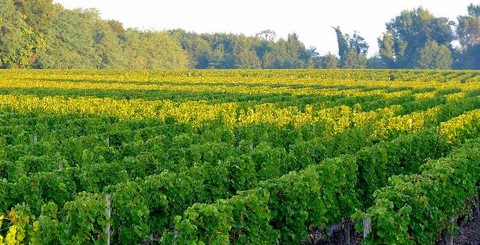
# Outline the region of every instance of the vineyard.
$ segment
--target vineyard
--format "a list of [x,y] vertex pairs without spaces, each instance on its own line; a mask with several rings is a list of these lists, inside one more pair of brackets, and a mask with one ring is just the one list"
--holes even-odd
[[478,203],[480,176],[480,71],[368,70],[245,70],[121,71],[9,70],[0,72],[0,244],[312,244],[318,240],[328,240],[328,230],[336,226],[346,234],[354,233],[349,224],[355,224],[358,234],[369,234],[361,241],[365,244],[434,244],[441,236],[453,236],[459,227],[459,220],[471,218]]

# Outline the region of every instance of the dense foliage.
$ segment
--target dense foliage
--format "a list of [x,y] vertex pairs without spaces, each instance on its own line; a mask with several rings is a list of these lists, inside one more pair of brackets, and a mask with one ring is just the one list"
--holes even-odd
[[80,70],[11,70],[0,73],[0,206],[0,242],[11,244],[18,242],[37,244],[87,244],[107,242],[133,244],[149,243],[174,244],[298,244],[310,238],[312,231],[325,229],[331,225],[371,217],[373,231],[363,242],[384,244],[393,242],[433,243],[439,234],[455,230],[455,222],[446,222],[467,213],[475,202],[479,172],[480,98],[479,73],[466,71],[378,70],[261,70],[110,71]]

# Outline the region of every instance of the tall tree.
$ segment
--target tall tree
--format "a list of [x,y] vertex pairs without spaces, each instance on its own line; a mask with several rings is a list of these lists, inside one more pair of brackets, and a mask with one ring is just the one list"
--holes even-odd
[[399,15],[386,24],[387,30],[379,40],[380,55],[384,60],[386,64],[390,64],[392,68],[414,68],[417,64],[418,52],[430,42],[434,41],[441,46],[443,45],[451,48],[451,43],[454,37],[451,26],[454,25],[446,18],[433,16],[429,11],[422,8],[418,8],[410,11],[404,11]]
[[348,33],[347,35],[343,35],[342,30],[341,32],[340,27],[331,27],[335,30],[338,46],[338,54],[340,58],[339,63],[340,67],[344,67],[345,63],[346,56],[348,52],[350,47],[349,46],[348,40],[349,38]]
[[451,64],[452,64],[451,53],[450,49],[444,45],[439,45],[434,41],[429,41],[418,53],[417,64],[416,68],[427,69],[446,69],[450,68]]
[[320,66],[318,67],[325,69],[335,69],[339,67],[339,60],[337,56],[329,52],[324,56],[320,57]]
[[233,48],[233,54],[235,57],[235,68],[261,68],[261,64],[260,60],[255,51],[255,43],[254,45],[255,39],[249,38],[244,35],[239,35],[234,39]]
[[95,64],[96,68],[104,69],[121,68],[127,67],[127,60],[122,49],[122,45],[125,40],[125,31],[123,30],[123,26],[119,26],[114,23],[116,22],[109,21],[99,20],[95,22],[93,32],[93,36],[96,61]]
[[71,10],[65,9],[59,5],[57,11],[57,16],[46,36],[46,49],[39,51],[38,68],[64,68],[68,69],[77,68],[88,69],[97,68],[98,61],[99,57],[96,56],[94,36],[95,24],[100,18],[98,11],[91,9],[85,10],[77,9]]
[[294,32],[286,38],[277,39],[274,31],[268,29],[250,37],[240,35],[221,33],[203,34],[174,30],[167,33],[151,31],[126,30],[119,21],[101,19],[98,11],[93,9],[65,9],[61,4],[54,4],[52,0],[0,0],[0,68],[20,67],[25,68],[71,68],[82,69],[134,68],[143,69],[192,67],[199,68],[307,68],[321,67],[320,57],[314,48],[307,49]]
[[363,37],[356,31],[354,31],[354,33],[350,39],[349,42],[349,51],[346,56],[345,64],[345,68],[354,68],[358,69],[361,68],[365,68],[367,64],[367,54],[369,46]]
[[21,68],[28,67],[31,62],[32,55],[36,46],[39,42],[37,36],[34,32],[34,29],[25,22],[26,16],[15,8],[14,2],[11,0],[0,0],[0,67],[5,68]]
[[455,64],[455,68],[470,69],[480,69],[480,5],[470,4],[467,9],[469,14],[465,16],[460,16],[457,18],[458,22],[458,25],[456,29],[456,33],[460,44],[460,46],[456,54],[457,58]]
[[468,16],[460,16],[457,18],[458,22],[458,25],[456,29],[457,36],[461,45],[464,50],[474,45],[480,44],[480,5],[476,5],[470,4],[467,9],[468,9]]
[[367,57],[365,53],[357,53],[354,49],[350,49],[346,55],[345,58],[345,62],[343,68],[352,69],[361,69],[366,67],[367,65]]
[[39,32],[44,33],[50,28],[54,20],[57,13],[54,5],[52,0],[14,0],[15,5],[16,9],[22,13],[25,17],[25,21],[35,32]]
[[179,42],[182,47],[187,53],[191,62],[190,66],[197,68],[303,68],[311,67],[315,66],[313,59],[318,55],[313,48],[306,49],[304,44],[300,40],[298,36],[294,33],[288,35],[287,39],[281,38],[277,40],[273,39],[274,32],[270,30],[263,31],[255,36],[248,37],[244,35],[239,35],[222,33],[206,34],[198,34],[181,30],[174,30],[169,32],[175,40]]
[[356,54],[367,54],[369,47],[368,43],[365,40],[357,31],[354,31],[354,33],[349,41],[349,45],[350,49],[354,50]]
[[460,69],[480,69],[480,44],[475,45],[469,47],[469,48],[457,53],[457,58],[455,61],[455,68]]
[[380,56],[378,53],[367,59],[367,68],[372,69],[381,69],[389,67]]
[[187,56],[185,52],[173,38],[165,32],[145,31],[141,31],[133,29],[128,29],[126,32],[126,40],[124,44],[124,52],[127,56],[128,64],[128,68],[139,69],[155,69],[166,68],[173,69],[186,68],[188,64]]
[[276,43],[272,40],[265,40],[259,39],[261,40],[256,41],[254,45],[254,48],[256,53],[260,60],[262,68],[274,68],[273,55],[273,50],[275,45],[276,47]]
[[399,59],[400,55],[404,54],[404,45],[402,40],[399,40],[395,41],[392,33],[387,31],[388,32],[384,33],[382,38],[377,39],[379,47],[379,56],[382,61],[386,66],[387,67],[391,68],[395,67],[395,62]]
[[350,34],[343,34],[339,27],[334,28],[336,33],[338,46],[339,47],[340,67],[345,68],[366,68],[367,57],[366,55],[368,51],[369,46],[363,37],[356,31],[354,33],[350,38]]
[[33,30],[32,36],[33,46],[30,57],[32,67],[39,68],[38,59],[38,54],[41,50],[45,48],[46,43],[45,36],[48,31],[51,27],[57,13],[54,5],[51,0],[14,0],[14,3],[17,11],[18,11],[24,16],[26,24]]
[[310,62],[310,58],[309,53],[306,48],[304,44],[300,41],[299,36],[295,33],[290,33],[292,34],[288,34],[286,45],[285,45],[287,57],[287,64],[285,68],[303,68],[307,67],[308,63]]
[[191,32],[187,32],[183,30],[179,29],[169,31],[170,35],[179,43],[183,50],[187,53],[189,60],[188,66],[194,68],[200,69],[204,69],[209,67],[210,57],[213,51],[212,50],[209,42],[196,33]]

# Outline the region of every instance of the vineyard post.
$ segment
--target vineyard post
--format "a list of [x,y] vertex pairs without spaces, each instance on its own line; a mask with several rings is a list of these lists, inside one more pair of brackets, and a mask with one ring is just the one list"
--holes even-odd
[[363,237],[366,238],[369,234],[371,231],[371,218],[366,216],[367,217],[363,217]]
[[33,137],[33,144],[37,144],[38,140],[36,132]]
[[111,196],[110,194],[106,194],[105,197],[106,204],[105,208],[105,212],[108,219],[108,221],[106,227],[105,233],[107,245],[110,245],[110,235],[111,225],[110,221],[111,215]]
[[475,206],[476,212],[476,218],[479,219],[480,217],[480,187],[476,187],[478,188],[477,191],[477,197]]
[[344,227],[344,237],[345,235],[344,245],[350,245],[350,239],[351,233],[350,231],[351,227],[351,223],[349,219],[347,218],[345,218],[343,223]]
[[[447,229],[445,232],[444,240],[444,244],[447,245],[453,245],[454,243],[454,235],[450,233],[451,231]],[[449,219],[450,225],[454,225],[455,221],[455,219],[452,215]]]
[[106,139],[106,146],[109,147],[110,145],[110,141],[108,136]]
[[64,165],[63,160],[59,160],[58,164],[59,168],[59,170],[63,170],[64,169]]

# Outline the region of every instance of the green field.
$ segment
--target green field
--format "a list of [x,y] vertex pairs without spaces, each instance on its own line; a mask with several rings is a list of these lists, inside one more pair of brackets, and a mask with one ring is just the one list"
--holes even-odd
[[433,244],[441,234],[451,234],[457,226],[456,219],[467,216],[476,204],[480,177],[480,71],[378,70],[206,70],[152,71],[32,70],[8,70],[0,72],[0,213],[4,214],[0,223],[0,244],[105,244],[108,240],[113,244],[308,244],[311,234],[337,224],[355,223],[360,229],[365,216],[371,219],[371,233],[362,241],[368,244]]

